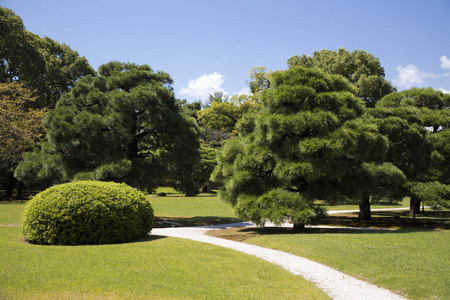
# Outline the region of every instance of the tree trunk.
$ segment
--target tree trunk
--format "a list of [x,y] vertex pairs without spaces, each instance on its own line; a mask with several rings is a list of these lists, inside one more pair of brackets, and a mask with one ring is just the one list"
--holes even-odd
[[207,193],[211,193],[211,189],[212,191],[211,186],[211,181],[208,179],[206,179],[206,183]]
[[12,196],[16,182],[16,178],[15,180],[14,176],[12,172],[8,175],[8,184],[7,189],[5,195],[6,198],[12,197]]
[[358,219],[363,220],[371,220],[370,200],[370,197],[365,195],[359,205],[360,210],[358,215]]
[[19,181],[17,187],[17,193],[16,198],[17,200],[21,200],[24,199],[23,194],[24,187],[25,187],[23,183]]
[[416,214],[420,214],[420,200],[414,197],[411,197],[410,200],[410,215],[415,219]]
[[293,228],[294,231],[298,231],[297,232],[302,230],[305,229],[305,224],[294,223]]

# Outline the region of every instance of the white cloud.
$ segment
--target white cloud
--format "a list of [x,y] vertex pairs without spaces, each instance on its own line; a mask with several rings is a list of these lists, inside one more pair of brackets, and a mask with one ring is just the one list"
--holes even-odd
[[184,87],[180,89],[180,94],[187,97],[195,98],[203,100],[208,100],[209,94],[213,94],[215,92],[221,92],[227,94],[221,86],[224,82],[223,75],[216,72],[212,74],[205,74],[194,80],[189,80],[188,87]]
[[446,69],[450,69],[450,58],[446,57],[448,56],[443,55],[440,59],[441,63],[441,68]]
[[251,95],[250,89],[249,87],[246,87],[242,88],[238,93],[237,91],[236,95]]
[[450,94],[450,91],[448,90],[444,90],[446,89],[439,88],[438,90],[446,94]]
[[426,77],[424,74],[419,71],[417,67],[411,64],[410,64],[405,67],[399,66],[395,69],[400,73],[393,79],[394,84],[395,84],[400,87],[408,89],[414,86],[421,85],[424,83],[423,78]]
[[[414,87],[414,86],[419,87],[425,85],[424,79],[437,79],[445,77],[450,77],[450,72],[438,74],[429,72],[420,71],[414,64],[409,64],[405,67],[397,66],[398,75],[394,77],[393,82],[396,85],[401,88],[408,89]],[[450,60],[447,56],[443,55],[440,59],[441,63],[441,68],[446,69],[450,69]],[[441,89],[444,93],[449,91]]]

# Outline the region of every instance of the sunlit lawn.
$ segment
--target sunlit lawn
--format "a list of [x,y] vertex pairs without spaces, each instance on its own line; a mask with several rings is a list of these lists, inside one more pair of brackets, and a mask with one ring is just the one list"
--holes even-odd
[[[290,299],[307,299],[325,297],[322,293],[309,283],[274,266],[249,256],[215,246],[178,239],[153,237],[136,243],[113,245],[69,247],[54,247],[30,245],[20,240],[20,227],[0,226],[0,298],[15,299],[27,298],[36,299],[58,298],[105,299],[127,298],[176,299]],[[296,234],[280,234],[279,230],[244,229],[240,232],[224,231],[221,235],[246,235],[245,242],[281,250],[309,258],[370,282],[384,287],[413,299],[449,299],[450,273],[449,231],[399,231],[387,233],[377,233],[349,232],[335,229],[311,230]],[[158,219],[179,221],[185,225],[201,225],[239,221],[230,205],[221,201],[215,195],[201,195],[197,197],[185,197],[167,189],[167,197],[148,195]],[[23,203],[0,204],[0,225],[19,224]],[[406,198],[403,203],[372,205],[372,208],[401,207],[410,205]],[[355,206],[328,206],[328,210],[346,210],[359,208]],[[403,222],[401,217],[392,216],[392,220]],[[333,217],[332,222],[339,222],[339,217]],[[341,219],[349,223],[349,216]],[[434,217],[430,214],[426,220]]]
[[400,231],[384,233],[365,233],[361,232],[335,233],[330,229],[321,234],[308,234],[307,229],[305,233],[295,234],[288,234],[260,235],[244,240],[248,243],[280,250],[302,256],[324,264],[374,284],[382,286],[397,293],[406,294],[408,298],[417,299],[450,299],[450,231]]
[[[180,194],[176,194],[174,190],[170,188],[158,188],[155,194],[150,195],[148,197],[153,207],[158,220],[168,220],[180,223],[184,226],[194,226],[232,223],[242,221],[235,215],[231,205],[220,200],[216,195],[210,194],[204,194],[194,197],[186,197]],[[159,197],[155,195],[159,192],[163,192],[167,193],[167,197]]]
[[216,246],[180,239],[153,236],[135,243],[94,246],[41,246],[28,244],[20,238],[20,227],[4,226],[18,224],[24,204],[0,204],[0,299],[300,299],[327,299],[326,295],[309,282],[269,263],[248,255]]

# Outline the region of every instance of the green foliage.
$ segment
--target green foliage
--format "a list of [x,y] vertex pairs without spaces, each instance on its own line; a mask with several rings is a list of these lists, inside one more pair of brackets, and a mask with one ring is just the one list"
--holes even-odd
[[[374,114],[381,123],[387,124],[387,120],[397,116],[397,126],[392,130],[387,126],[380,126],[381,130],[387,132],[392,145],[388,158],[403,170],[411,182],[409,186],[411,195],[416,197],[434,207],[438,207],[435,203],[445,203],[446,200],[438,200],[444,198],[442,190],[434,181],[438,181],[442,184],[450,184],[450,135],[449,131],[450,123],[450,96],[430,88],[414,88],[400,92],[396,92],[388,95],[378,102]],[[436,190],[428,187],[436,186]],[[449,204],[439,204],[445,206]]]
[[78,79],[88,75],[92,75],[96,73],[89,64],[85,57],[80,57],[78,53],[65,44],[61,44],[47,37],[42,38],[26,30],[21,18],[8,9],[0,7],[0,82],[6,82],[8,79],[23,82],[26,87],[32,90],[36,90],[39,99],[31,105],[39,108],[48,107],[53,108],[60,97],[63,93],[68,92]]
[[222,103],[222,102],[226,102],[229,100],[227,95],[222,92],[214,92],[213,94],[209,94],[208,100],[204,106],[207,108],[210,107],[213,102]]
[[383,163],[388,147],[387,139],[379,134],[377,125],[367,118],[362,118],[365,111],[364,102],[354,95],[355,89],[348,81],[341,76],[327,74],[317,69],[310,69],[299,67],[292,67],[288,70],[271,73],[271,86],[261,93],[260,101],[263,106],[262,110],[256,114],[245,114],[237,125],[239,136],[226,142],[218,157],[218,165],[213,173],[213,180],[225,180],[225,186],[220,192],[221,198],[235,205],[240,217],[249,219],[258,224],[263,224],[266,219],[278,224],[288,219],[304,224],[313,222],[315,216],[321,216],[320,210],[314,209],[314,200],[319,199],[334,202],[351,199],[356,202],[363,197],[376,193],[380,195],[394,193],[387,182],[392,181],[396,185],[402,185],[405,176],[395,166]]
[[255,221],[257,225],[263,226],[267,219],[271,220],[275,225],[279,225],[285,222],[289,221],[295,224],[313,224],[319,217],[323,216],[324,211],[321,208],[313,206],[311,202],[306,199],[299,193],[288,191],[281,188],[270,190],[268,193],[264,194],[256,199],[250,198],[244,196],[241,202],[239,198],[236,208],[238,215],[244,215]]
[[409,182],[409,188],[412,196],[415,197],[425,204],[430,206],[434,209],[439,210],[443,208],[450,209],[450,185],[446,185],[441,183],[437,181],[429,182]]
[[266,67],[255,67],[250,70],[249,75],[249,76],[251,80],[249,84],[249,87],[252,94],[257,96],[264,90],[269,88],[270,86],[270,77],[271,71],[266,71]]
[[343,76],[356,86],[357,90],[357,95],[363,99],[368,107],[373,107],[377,101],[386,95],[396,90],[390,83],[384,79],[385,75],[384,70],[381,66],[378,58],[362,50],[356,50],[350,53],[343,48],[339,48],[338,51],[333,51],[324,49],[320,51],[315,51],[312,56],[294,56],[288,59],[288,65],[291,67],[296,66],[309,67],[307,68],[316,67],[330,74],[337,74]]
[[432,144],[434,148],[432,155],[432,159],[433,165],[432,169],[430,170],[431,176],[434,180],[437,180],[445,184],[450,184],[450,129],[447,129],[437,132],[429,136],[429,140]]
[[199,182],[202,187],[203,191],[210,193],[211,191],[211,187],[210,176],[214,169],[217,164],[216,160],[217,150],[213,148],[206,147],[202,145],[200,149],[200,153],[201,159],[199,164],[196,168],[193,177]]
[[126,185],[109,182],[80,181],[54,186],[38,194],[27,204],[22,216],[23,236],[28,242],[46,245],[73,245],[96,244],[106,244],[127,242],[144,237],[151,231],[153,224],[153,208],[143,193]]
[[41,121],[46,112],[46,109],[27,109],[27,105],[35,101],[36,98],[31,91],[23,87],[23,84],[16,82],[10,82],[6,83],[0,83],[0,169],[5,173],[11,172],[23,158],[25,151],[33,145],[39,143],[43,138],[45,130]]
[[417,181],[426,180],[426,174],[431,162],[432,145],[427,138],[427,131],[424,127],[418,110],[410,107],[399,107],[391,108],[378,105],[375,109],[369,109],[368,114],[376,119],[373,120],[378,126],[379,132],[386,136],[389,141],[389,149],[386,156],[386,160],[396,165],[407,176],[408,180]]
[[213,100],[208,107],[198,112],[197,115],[200,124],[212,130],[217,130],[229,133],[236,133],[236,124],[245,113],[256,112],[260,110],[260,105],[254,102],[254,101],[251,97],[244,95],[237,96],[233,96],[230,101],[224,100]]
[[58,102],[56,108],[49,113],[44,121],[49,128],[47,140],[40,149],[26,155],[25,160],[16,171],[16,177],[28,184],[55,178],[61,181],[76,179],[85,179],[124,182],[132,186],[151,191],[167,179],[173,180],[176,188],[189,194],[198,193],[198,188],[192,178],[192,173],[199,160],[198,128],[194,119],[182,114],[171,89],[172,80],[168,74],[161,72],[154,72],[149,66],[112,62],[99,67],[99,76],[88,76],[78,81],[69,93],[64,94]]
[[424,126],[429,127],[433,133],[450,127],[450,95],[444,94],[440,91],[437,91],[431,88],[413,88],[400,92],[394,92],[384,97],[377,106],[393,108],[416,108],[419,116]]

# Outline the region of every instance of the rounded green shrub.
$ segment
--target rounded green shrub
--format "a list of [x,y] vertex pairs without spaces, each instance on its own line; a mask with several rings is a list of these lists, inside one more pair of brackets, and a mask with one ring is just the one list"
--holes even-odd
[[152,206],[143,193],[125,184],[95,181],[77,181],[54,186],[38,194],[26,204],[22,217],[22,233],[24,238],[31,243],[47,245],[77,245],[123,243],[147,236],[153,226],[154,216]]

